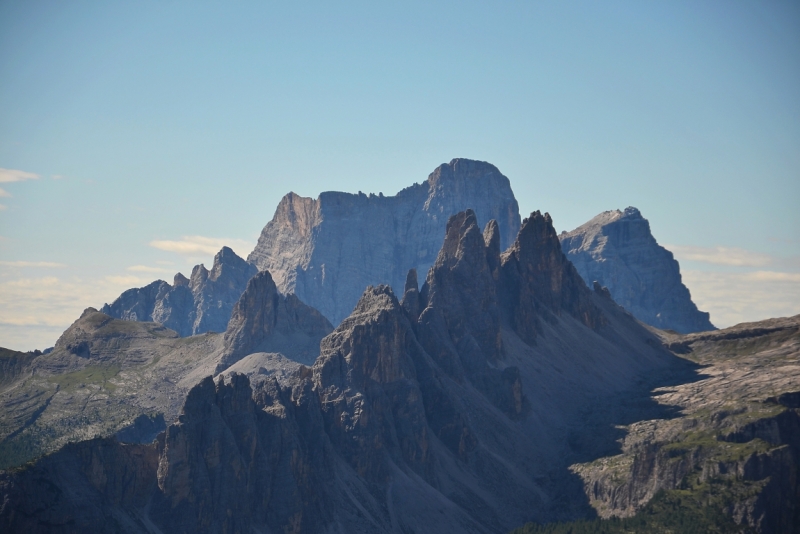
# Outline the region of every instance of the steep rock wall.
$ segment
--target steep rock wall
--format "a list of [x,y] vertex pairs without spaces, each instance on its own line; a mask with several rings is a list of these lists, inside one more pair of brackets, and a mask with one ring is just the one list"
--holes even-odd
[[636,208],[629,207],[624,212],[618,210],[604,212],[571,232],[564,232],[559,236],[563,250],[587,284],[591,284],[595,281],[608,288],[614,300],[640,320],[655,327],[685,333],[713,330],[708,313],[699,311],[691,299],[689,291],[682,282],[678,263],[670,252],[659,245],[651,233],[649,223]]
[[273,218],[262,231],[257,245],[247,259],[261,270],[269,270],[282,293],[296,293],[300,299],[319,310],[335,325],[347,318],[367,285],[390,284],[398,293],[402,290],[408,270],[412,268],[424,274],[437,258],[448,217],[469,207],[483,223],[496,219],[500,230],[502,250],[510,245],[520,226],[519,209],[508,179],[489,163],[462,159],[455,159],[438,167],[423,184],[416,184],[390,196],[324,192],[315,200],[290,193],[282,199]]

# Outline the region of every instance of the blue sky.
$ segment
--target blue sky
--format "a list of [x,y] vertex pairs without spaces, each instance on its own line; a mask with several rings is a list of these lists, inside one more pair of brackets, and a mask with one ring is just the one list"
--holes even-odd
[[283,195],[290,191],[313,197],[326,190],[396,193],[456,156],[490,161],[509,177],[524,214],[536,209],[551,212],[558,230],[571,230],[603,210],[637,206],[649,220],[657,240],[675,252],[695,300],[719,326],[800,312],[800,6],[795,2],[525,2],[323,3],[221,2],[52,2],[4,0],[0,2],[0,169],[0,345],[22,350],[48,347],[85,307],[113,300],[121,290],[190,270],[194,263],[210,264],[214,250],[227,243],[246,256]]

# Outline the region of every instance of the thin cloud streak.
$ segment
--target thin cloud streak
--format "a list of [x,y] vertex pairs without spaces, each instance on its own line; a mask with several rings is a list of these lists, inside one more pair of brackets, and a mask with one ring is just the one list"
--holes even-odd
[[43,261],[36,262],[26,261],[0,261],[0,266],[29,268],[27,267],[42,268],[63,268],[68,266],[62,263],[51,262]]
[[38,179],[39,175],[21,170],[0,168],[0,183],[18,182],[27,180]]
[[241,251],[252,249],[252,244],[246,241],[239,239],[215,238],[200,236],[185,236],[180,240],[153,240],[148,244],[152,247],[162,250],[188,256],[195,256],[198,254],[202,254],[214,256],[223,246],[227,246],[234,250],[238,255],[242,256]]
[[678,260],[683,261],[692,261],[717,265],[748,267],[764,267],[774,263],[774,259],[768,255],[754,252],[739,248],[717,247],[704,247],[673,245],[665,245],[666,248],[671,251]]

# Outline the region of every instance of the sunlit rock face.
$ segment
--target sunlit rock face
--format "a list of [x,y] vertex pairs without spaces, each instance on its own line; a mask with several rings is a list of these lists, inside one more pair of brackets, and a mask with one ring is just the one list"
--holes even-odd
[[257,245],[247,259],[261,270],[269,270],[282,294],[295,293],[300,299],[319,310],[336,326],[347,317],[368,285],[388,284],[399,294],[403,289],[407,273],[412,268],[423,276],[435,261],[442,242],[442,238],[449,216],[471,208],[479,222],[483,225],[493,218],[498,223],[501,250],[509,247],[520,227],[519,209],[508,179],[489,163],[464,159],[455,159],[434,170],[424,183],[412,185],[393,196],[324,192],[315,200],[290,193],[282,199],[273,218],[262,231]]
[[649,223],[636,208],[630,207],[622,211],[616,210],[604,212],[571,232],[564,232],[559,236],[563,250],[588,285],[595,281],[608,288],[614,300],[640,320],[657,328],[674,330],[680,333],[689,333],[716,329],[709,320],[709,314],[698,310],[682,280],[678,263],[670,252],[657,243],[650,230]]

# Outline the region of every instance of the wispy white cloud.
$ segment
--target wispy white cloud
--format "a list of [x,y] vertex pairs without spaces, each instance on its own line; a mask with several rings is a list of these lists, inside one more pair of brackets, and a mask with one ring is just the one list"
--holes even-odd
[[0,204],[0,211],[7,209],[7,206]]
[[153,281],[148,279],[144,279],[134,275],[109,275],[104,278],[105,281],[113,285],[125,286],[122,291],[135,287],[142,287]]
[[1,188],[0,189],[0,197],[11,197],[12,195],[8,192]]
[[38,179],[39,175],[33,173],[20,170],[0,168],[0,183],[16,182],[34,179]]
[[134,272],[159,273],[167,273],[171,272],[169,269],[157,267],[153,267],[142,265],[136,265],[125,268],[126,270]]
[[693,300],[701,310],[710,312],[712,322],[719,327],[725,327],[744,322],[756,321],[774,317],[792,316],[800,313],[800,273],[759,270],[745,273],[715,272],[692,270],[684,270],[682,274],[683,280],[691,292]]
[[37,262],[27,261],[0,261],[0,266],[17,267],[22,267],[57,268],[61,268],[68,266],[62,263],[42,261]]
[[774,259],[770,256],[765,254],[754,252],[739,248],[717,247],[704,247],[673,245],[665,245],[665,247],[672,252],[679,261],[692,261],[717,265],[721,265],[747,267],[764,267],[773,263]]
[[63,177],[62,175],[54,174],[56,175],[52,175],[52,179],[57,180],[63,179]]
[[252,248],[253,244],[247,241],[240,239],[214,238],[199,236],[185,236],[179,240],[155,240],[150,242],[149,245],[157,249],[176,253],[187,256],[208,255],[214,256],[223,246],[227,246],[234,250],[240,256],[245,257],[248,250]]

